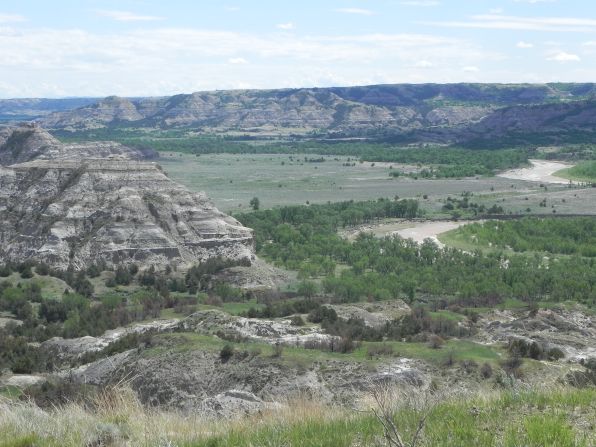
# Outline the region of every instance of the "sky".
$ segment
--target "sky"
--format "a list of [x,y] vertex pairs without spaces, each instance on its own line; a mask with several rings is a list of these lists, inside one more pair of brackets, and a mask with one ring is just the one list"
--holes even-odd
[[94,96],[163,96],[196,91],[253,88],[318,87],[400,83],[499,82],[503,83],[596,82],[596,0],[251,0],[0,0],[0,98]]

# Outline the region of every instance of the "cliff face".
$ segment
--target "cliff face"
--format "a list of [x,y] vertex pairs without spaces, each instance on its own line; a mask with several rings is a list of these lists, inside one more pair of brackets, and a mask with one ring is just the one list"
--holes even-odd
[[[186,267],[216,256],[239,260],[253,260],[253,233],[234,219],[218,211],[204,194],[193,193],[169,179],[155,163],[127,159],[128,152],[120,153],[114,158],[89,158],[86,151],[75,151],[79,158],[40,158],[0,168],[0,262],[33,259],[64,269],[70,266],[80,269],[104,260],[109,266],[132,263],[147,266],[152,264],[159,268],[171,264]],[[13,136],[11,148],[16,148],[16,152],[33,154],[29,145],[39,141],[44,132],[39,130],[16,143]],[[51,153],[73,154],[72,148],[64,149],[57,140],[47,139],[42,146],[51,148]],[[102,156],[102,150],[95,153]]]
[[162,266],[172,263],[187,266],[218,256],[234,259],[252,259],[252,233],[235,220],[218,211],[203,194],[192,193],[166,177],[154,163],[117,160],[89,160],[82,162],[38,160],[0,169],[0,259],[20,262],[26,259],[36,259],[60,268],[82,268],[102,260],[109,265],[132,263]]

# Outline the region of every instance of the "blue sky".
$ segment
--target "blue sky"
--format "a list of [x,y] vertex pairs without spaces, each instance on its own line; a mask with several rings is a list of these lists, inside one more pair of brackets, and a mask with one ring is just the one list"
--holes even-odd
[[168,95],[195,91],[221,89],[356,85],[384,83],[461,82],[596,82],[596,2],[589,0],[370,0],[230,1],[150,0],[1,0],[0,5],[0,97],[120,96]]

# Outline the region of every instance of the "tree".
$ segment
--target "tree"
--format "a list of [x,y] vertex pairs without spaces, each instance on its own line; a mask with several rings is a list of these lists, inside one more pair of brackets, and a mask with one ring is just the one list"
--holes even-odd
[[307,298],[311,298],[317,293],[318,289],[317,285],[313,282],[309,281],[302,281],[299,285],[297,290],[298,294],[303,296]]
[[253,197],[250,201],[249,204],[252,208],[254,211],[259,210],[260,206],[260,201],[257,197]]

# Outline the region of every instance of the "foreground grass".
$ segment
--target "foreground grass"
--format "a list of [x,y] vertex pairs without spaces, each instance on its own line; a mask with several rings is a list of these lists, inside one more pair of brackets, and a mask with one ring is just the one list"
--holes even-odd
[[[32,404],[7,400],[0,401],[0,447],[31,446],[63,446],[100,445],[218,447],[280,446],[303,447],[386,446],[381,426],[365,405],[362,411],[326,406],[314,401],[300,400],[278,409],[242,419],[212,421],[193,415],[184,415],[144,409],[129,390],[113,389],[102,394],[93,405],[84,407],[74,404],[44,412]],[[405,439],[410,439],[423,412],[429,415],[418,446],[477,446],[588,447],[596,444],[596,390],[557,389],[537,391],[491,391],[479,396],[449,398],[424,408],[392,402],[395,422]]]

